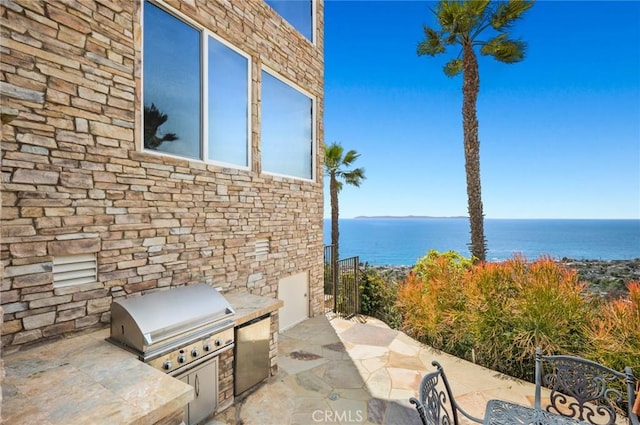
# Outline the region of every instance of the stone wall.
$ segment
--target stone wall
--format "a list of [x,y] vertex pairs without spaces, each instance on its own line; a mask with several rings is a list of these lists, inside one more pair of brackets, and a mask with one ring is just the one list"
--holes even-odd
[[[310,275],[310,314],[322,313],[322,213],[323,3],[316,1],[317,30],[314,44],[308,41],[261,0],[225,1],[186,0],[165,2],[252,56],[252,163],[249,171],[158,155],[141,151],[141,1],[89,0],[80,2],[7,0],[0,5],[1,27],[1,98],[3,106],[18,111],[17,118],[2,127],[2,307],[4,311],[1,340],[6,352],[28,344],[108,324],[111,300],[136,292],[204,281],[228,291],[243,291],[277,298],[278,279],[307,270]],[[317,97],[315,181],[306,181],[260,173],[259,89],[263,63]],[[53,288],[53,258],[74,254],[96,254],[98,271],[97,282],[70,287]],[[256,245],[268,240],[268,253],[256,252]]]

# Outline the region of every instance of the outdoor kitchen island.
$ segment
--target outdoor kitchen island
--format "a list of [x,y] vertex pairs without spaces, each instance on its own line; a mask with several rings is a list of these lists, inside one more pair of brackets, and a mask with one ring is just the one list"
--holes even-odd
[[[63,424],[154,424],[171,425],[181,423],[184,406],[194,398],[194,392],[192,387],[142,362],[133,354],[107,341],[109,328],[88,334],[64,339],[17,352],[3,357],[5,374],[2,384],[2,420],[5,425],[36,423],[44,425]],[[237,327],[255,318],[268,314],[272,315],[272,346],[270,353],[272,370],[277,369],[277,344],[273,332],[277,332],[277,311],[284,304],[280,300],[243,293],[225,295],[235,310],[234,322]]]

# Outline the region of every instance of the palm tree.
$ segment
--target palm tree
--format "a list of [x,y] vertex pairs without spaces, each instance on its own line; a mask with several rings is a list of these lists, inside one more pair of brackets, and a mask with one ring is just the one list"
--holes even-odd
[[148,149],[156,149],[164,142],[168,142],[178,140],[178,136],[174,133],[167,133],[159,137],[158,134],[159,127],[163,125],[168,119],[168,115],[162,112],[152,103],[150,107],[144,106],[144,147]]
[[[450,77],[463,73],[463,102],[462,109],[466,180],[471,232],[471,252],[475,261],[486,261],[486,240],[484,236],[483,222],[484,218],[481,194],[478,125],[476,103],[479,90],[479,74],[477,57],[474,49],[479,46],[480,54],[491,56],[503,63],[514,63],[523,60],[527,43],[511,39],[508,31],[516,20],[533,5],[533,1],[515,0],[493,3],[487,0],[449,1],[441,0],[433,11],[440,25],[439,31],[423,25],[425,39],[417,45],[417,54],[434,56],[445,52],[448,45],[459,45],[461,49],[456,58],[448,62],[444,67],[444,74]],[[492,30],[492,37],[485,41],[478,39],[487,30]]]
[[349,169],[360,155],[355,150],[349,150],[345,155],[343,147],[339,144],[334,142],[330,145],[324,145],[325,161],[324,165],[325,171],[325,175],[329,177],[330,189],[331,215],[331,242],[334,247],[332,257],[332,263],[333,267],[338,259],[339,229],[338,221],[339,215],[338,193],[342,190],[343,185],[342,179],[347,184],[359,187],[362,181],[366,178],[364,174],[364,168],[359,168]]

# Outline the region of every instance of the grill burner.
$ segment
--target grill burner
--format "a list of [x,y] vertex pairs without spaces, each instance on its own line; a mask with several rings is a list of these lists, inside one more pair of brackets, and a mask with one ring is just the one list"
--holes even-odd
[[210,357],[232,347],[234,342],[233,317],[235,313],[229,303],[218,291],[206,284],[197,284],[130,298],[113,302],[111,306],[111,332],[108,340],[137,354],[142,361],[173,375],[179,374],[188,365],[195,366]]

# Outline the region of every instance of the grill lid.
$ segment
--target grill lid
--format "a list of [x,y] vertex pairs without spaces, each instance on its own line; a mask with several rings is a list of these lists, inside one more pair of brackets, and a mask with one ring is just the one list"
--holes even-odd
[[215,324],[235,314],[230,304],[217,290],[206,284],[196,284],[115,301],[111,305],[111,334],[110,339],[128,346],[142,353],[146,352],[153,346],[155,350],[163,341],[208,327],[215,327]]

